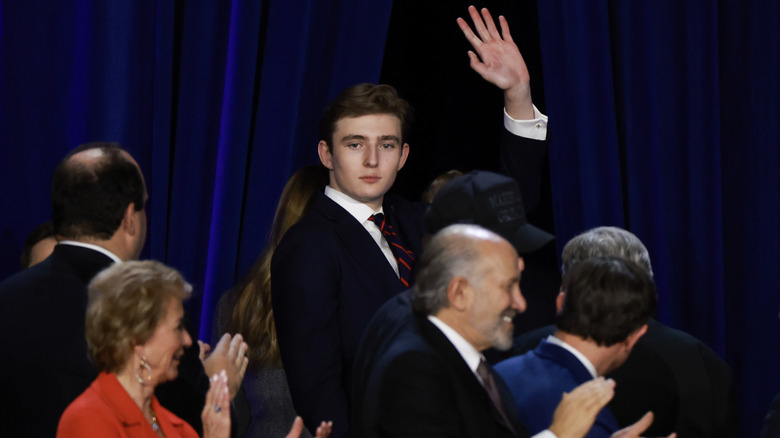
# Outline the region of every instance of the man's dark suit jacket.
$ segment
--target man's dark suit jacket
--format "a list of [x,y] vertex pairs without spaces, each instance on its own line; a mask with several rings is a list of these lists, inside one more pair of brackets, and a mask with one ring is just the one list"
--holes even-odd
[[[615,396],[608,406],[621,428],[632,424],[648,411],[653,411],[655,420],[644,436],[665,436],[675,431],[681,437],[735,437],[737,432],[735,396],[730,370],[727,364],[699,340],[688,334],[668,327],[652,318],[648,323],[648,331],[637,342],[628,359],[619,369],[607,376],[616,380]],[[536,347],[539,341],[555,331],[555,326],[548,326],[517,337],[513,347],[513,354],[521,354]]]
[[[95,250],[71,245],[57,245],[51,256],[39,264],[13,275],[0,284],[0,330],[3,346],[0,350],[0,398],[7,401],[6,407],[0,410],[0,422],[3,436],[30,437],[54,436],[60,416],[67,406],[85,390],[98,375],[88,357],[84,328],[87,303],[87,285],[96,274],[114,262],[109,257]],[[156,392],[161,402],[170,410],[185,420],[197,430],[201,429],[200,416],[209,382],[198,357],[198,351],[196,346],[187,350],[179,369],[179,378],[158,387]]]
[[[493,374],[504,404],[503,409],[512,425],[507,425],[479,381],[455,348],[441,331],[423,316],[411,314],[407,306],[409,294],[404,294],[382,309],[377,315],[379,319],[368,332],[355,363],[368,374],[356,379],[352,394],[361,394],[362,400],[353,400],[355,436],[366,437],[527,437],[523,425],[517,421],[511,395],[499,375]],[[388,322],[389,331],[382,333],[381,321]],[[370,364],[368,369],[358,364]]]
[[69,404],[89,386],[98,375],[88,358],[84,329],[87,300],[86,287],[93,276],[113,262],[108,256],[90,249],[66,245],[57,245],[52,255],[41,263],[11,276],[0,285],[0,331],[2,338],[0,353],[0,396],[4,401],[4,408],[0,410],[0,422],[3,426],[3,435],[14,436],[54,437],[61,414]]
[[[399,279],[376,243],[362,225],[344,209],[323,194],[318,193],[308,214],[287,232],[275,252],[272,262],[272,294],[274,315],[281,354],[296,411],[302,416],[308,428],[313,431],[321,420],[333,420],[334,438],[348,434],[349,392],[353,359],[363,332],[374,313],[383,303],[404,289]],[[423,205],[410,203],[389,193],[384,200],[384,212],[406,246],[419,256],[421,252]]]
[[780,394],[778,394],[773,401],[764,421],[761,431],[760,438],[780,438]]

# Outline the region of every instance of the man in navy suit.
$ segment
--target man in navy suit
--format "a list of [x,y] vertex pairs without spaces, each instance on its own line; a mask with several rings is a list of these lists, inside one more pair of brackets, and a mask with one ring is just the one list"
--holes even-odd
[[[512,393],[521,420],[532,434],[545,429],[552,419],[560,394],[588,381],[604,375],[618,368],[628,357],[635,344],[647,329],[647,322],[655,310],[657,302],[655,287],[652,278],[646,270],[633,261],[616,257],[596,258],[577,263],[564,277],[560,298],[562,307],[558,316],[557,331],[531,352],[503,361],[496,366],[496,371],[503,377]],[[609,410],[604,408],[599,414],[593,427],[586,436],[591,438],[608,437],[618,430],[618,424]]]
[[[729,366],[714,352],[702,342],[691,335],[667,326],[652,318],[648,322],[648,330],[638,341],[627,361],[608,376],[617,382],[616,393],[609,406],[619,425],[630,424],[649,410],[654,413],[654,422],[647,432],[647,436],[665,436],[674,431],[681,436],[698,436],[730,438],[736,436],[736,409],[733,383]],[[615,227],[597,227],[572,238],[563,249],[561,269],[564,275],[577,264],[592,257],[614,256],[625,257],[637,263],[652,275],[652,267],[649,252],[637,236],[626,230]],[[515,338],[512,354],[516,355],[525,353],[555,331],[555,325],[538,329]]]

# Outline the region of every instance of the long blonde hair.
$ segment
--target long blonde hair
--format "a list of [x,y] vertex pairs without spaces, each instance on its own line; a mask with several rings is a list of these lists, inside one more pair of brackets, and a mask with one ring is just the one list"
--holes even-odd
[[321,192],[328,182],[328,170],[320,165],[303,167],[292,175],[284,187],[277,206],[267,245],[248,272],[233,289],[240,294],[233,310],[227,329],[232,333],[242,333],[250,348],[247,354],[250,361],[250,367],[255,368],[265,365],[280,366],[281,362],[271,300],[271,260],[276,248],[287,230],[301,219],[308,211],[317,192]]

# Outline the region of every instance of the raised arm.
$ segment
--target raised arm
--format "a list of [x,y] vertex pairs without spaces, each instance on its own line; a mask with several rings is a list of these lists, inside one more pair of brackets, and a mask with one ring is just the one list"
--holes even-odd
[[482,78],[498,87],[504,91],[505,107],[508,115],[514,119],[523,120],[535,119],[530,87],[530,77],[524,60],[517,46],[512,39],[505,17],[499,15],[500,34],[489,11],[485,7],[481,11],[481,15],[474,6],[470,6],[468,10],[474,25],[475,32],[463,18],[458,18],[457,22],[464,35],[475,50],[468,52],[471,68],[477,72]]

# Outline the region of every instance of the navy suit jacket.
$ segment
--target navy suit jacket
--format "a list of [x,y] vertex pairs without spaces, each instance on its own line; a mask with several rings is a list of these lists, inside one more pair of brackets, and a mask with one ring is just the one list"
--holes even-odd
[[[355,436],[366,437],[526,437],[525,429],[515,416],[510,394],[500,376],[494,373],[496,384],[503,401],[503,409],[509,420],[509,426],[503,419],[479,381],[455,348],[441,331],[423,316],[411,314],[408,305],[408,292],[393,300],[377,314],[378,319],[373,322],[357,359],[356,364],[371,364],[369,368],[361,368],[368,373],[355,381],[354,395],[361,394],[361,399],[353,402]],[[381,333],[381,321],[388,322],[389,331]],[[368,341],[375,339],[379,341],[375,350]]]
[[41,263],[13,275],[0,284],[0,333],[2,337],[0,352],[0,398],[6,401],[0,412],[0,422],[3,426],[3,434],[9,436],[54,436],[60,416],[67,406],[91,384],[97,374],[88,357],[84,328],[87,299],[86,288],[93,276],[113,262],[108,256],[90,249],[67,245],[57,245],[52,255]]
[[[403,285],[374,240],[358,221],[340,206],[323,194],[318,193],[308,214],[288,230],[276,250],[272,262],[272,299],[279,346],[295,408],[312,431],[322,420],[334,421],[334,438],[348,434],[349,392],[353,359],[363,332],[374,313],[383,303],[403,290]],[[389,193],[384,199],[383,208],[404,244],[419,257],[423,234],[422,217],[424,205],[411,203]]]
[[[498,364],[495,369],[504,379],[512,394],[514,402],[518,408],[518,416],[533,435],[547,428],[552,422],[554,412],[559,403],[564,392],[570,392],[579,385],[594,379],[582,363],[570,351],[544,340],[534,350],[523,355],[514,357]],[[604,408],[599,413],[594,424],[586,436],[590,438],[608,437],[618,429],[617,422],[608,409]]]
[[[648,410],[654,413],[654,422],[645,433],[646,436],[664,436],[676,431],[679,436],[733,438],[737,433],[736,405],[731,373],[727,364],[703,343],[689,334],[668,327],[652,318],[648,323],[648,330],[635,345],[627,361],[619,368],[606,376],[616,380],[615,396],[608,405],[621,427],[626,427],[639,420]],[[537,345],[539,341],[555,331],[555,326],[547,326],[515,338],[513,348],[513,354],[522,354]]]

